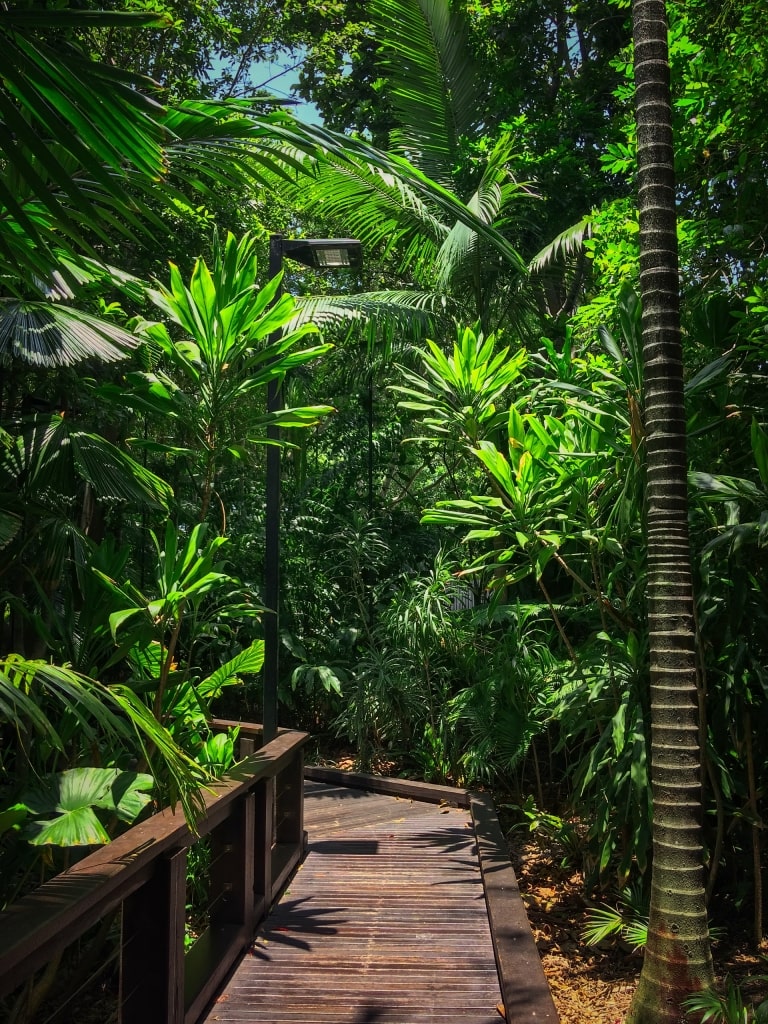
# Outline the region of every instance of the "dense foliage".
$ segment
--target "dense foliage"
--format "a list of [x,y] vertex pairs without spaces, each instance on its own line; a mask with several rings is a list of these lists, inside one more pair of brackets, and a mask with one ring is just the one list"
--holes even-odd
[[[233,737],[210,732],[211,714],[260,718],[266,427],[282,430],[281,721],[312,729],[327,754],[343,747],[366,767],[385,761],[429,779],[495,787],[536,827],[552,822],[595,888],[647,890],[652,869],[651,720],[647,515],[659,504],[647,487],[648,381],[644,371],[631,6],[623,1],[407,0],[167,5],[136,12],[9,3],[0,13],[5,59],[0,94],[0,606],[0,870],[2,903],[160,804],[179,798],[193,818],[199,784],[232,763]],[[766,106],[768,38],[759,4],[668,1],[669,33],[690,534],[695,607],[691,649],[703,794],[702,860],[710,911],[754,905],[753,940],[762,939],[762,821],[768,709],[768,437],[765,378],[768,327],[766,137],[754,112]],[[268,234],[361,238],[364,270],[323,276],[285,261],[283,282],[266,280]],[[262,61],[279,53],[296,67],[296,91],[321,111],[325,127],[303,124],[263,97]],[[287,409],[267,412],[269,382],[281,382]]]

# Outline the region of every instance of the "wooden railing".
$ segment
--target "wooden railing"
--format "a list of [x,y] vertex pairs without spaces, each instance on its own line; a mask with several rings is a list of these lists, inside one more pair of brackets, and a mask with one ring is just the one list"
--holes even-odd
[[[285,730],[262,748],[260,726],[217,721],[216,726],[240,725],[240,764],[203,793],[205,812],[192,834],[180,813],[166,809],[136,826],[27,895],[0,915],[0,999],[12,991],[94,925],[122,907],[119,1010],[120,1024],[194,1024],[252,935],[304,853],[303,808],[303,749],[308,735]],[[185,955],[186,853],[203,836],[210,836],[211,858],[209,901],[211,923]]]

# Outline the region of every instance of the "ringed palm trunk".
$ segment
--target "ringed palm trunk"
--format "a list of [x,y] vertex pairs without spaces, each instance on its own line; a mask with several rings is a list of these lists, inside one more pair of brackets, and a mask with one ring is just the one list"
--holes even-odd
[[701,791],[692,586],[688,522],[686,436],[679,309],[678,262],[666,12],[665,0],[633,0],[640,235],[640,283],[643,306],[642,332],[644,353],[647,474],[648,617],[650,640],[651,730],[653,813],[653,856],[649,934],[640,982],[629,1013],[629,1024],[669,1024],[685,1019],[681,1003],[689,995],[714,983],[706,914],[701,834]]

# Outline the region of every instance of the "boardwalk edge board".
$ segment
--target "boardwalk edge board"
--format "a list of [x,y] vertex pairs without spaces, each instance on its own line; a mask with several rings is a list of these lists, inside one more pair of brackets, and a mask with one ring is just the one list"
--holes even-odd
[[492,937],[507,1020],[509,1024],[526,1021],[557,1024],[559,1018],[543,969],[514,871],[508,857],[506,845],[492,799],[486,794],[472,793],[470,806],[475,832]]

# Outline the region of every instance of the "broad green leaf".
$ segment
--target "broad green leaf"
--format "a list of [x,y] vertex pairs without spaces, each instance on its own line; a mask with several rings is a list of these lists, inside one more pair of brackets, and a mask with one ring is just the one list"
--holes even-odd
[[163,662],[163,647],[158,641],[154,640],[147,643],[137,644],[130,649],[129,659],[137,674],[150,680],[158,680]]
[[706,365],[685,383],[685,392],[687,400],[704,390],[713,382],[722,378],[733,364],[733,357],[729,355],[723,355]]
[[536,573],[537,579],[540,579],[543,574],[544,570],[554,555],[554,548],[549,547],[545,547],[538,550],[535,557],[536,568]]
[[721,474],[715,475],[702,472],[689,472],[688,477],[689,484],[701,492],[703,496],[710,500],[729,501],[743,499],[761,504],[764,499],[764,493],[751,481],[741,478],[726,476]]
[[530,451],[524,451],[521,455],[516,468],[517,483],[524,492],[529,490],[534,482],[534,467],[533,458]]
[[79,806],[62,812],[51,820],[29,822],[24,833],[33,846],[51,845],[70,847],[103,845],[109,842],[109,835],[90,806]]
[[649,782],[647,768],[645,735],[640,730],[636,728],[633,735],[632,748],[632,754],[630,772],[632,783],[638,795],[643,797],[647,794]]
[[318,675],[326,691],[341,694],[342,690],[342,685],[336,672],[331,668],[325,665],[319,665],[317,668]]
[[611,721],[612,740],[615,753],[617,757],[621,754],[624,748],[626,740],[626,730],[625,723],[627,707],[626,703],[622,703],[614,715]]
[[606,326],[601,324],[598,328],[598,333],[603,348],[613,361],[620,364],[624,361],[624,356],[618,344],[613,336]]
[[508,425],[508,435],[511,443],[512,441],[515,447],[525,449],[525,428],[523,418],[516,407],[512,405],[509,410]]
[[217,694],[223,686],[230,685],[237,680],[238,676],[245,674],[256,674],[262,670],[264,658],[264,642],[260,640],[254,642],[246,649],[217,668],[215,672],[199,683],[197,687],[201,695],[207,699]]
[[485,466],[492,477],[506,494],[513,495],[518,491],[518,482],[513,478],[511,467],[503,455],[491,442],[481,441],[478,447],[473,452]]
[[143,615],[147,613],[144,607],[134,607],[116,611],[110,614],[109,619],[109,625],[113,638],[117,643],[117,632],[127,622],[138,615]]
[[33,816],[56,814],[52,820],[31,822],[28,827],[32,845],[52,844],[65,846],[96,845],[110,841],[106,831],[93,811],[94,807],[102,808],[128,822],[134,821],[151,799],[146,791],[153,788],[154,782],[151,776],[112,768],[75,768],[55,775],[46,777],[39,786],[22,795],[22,801]]

